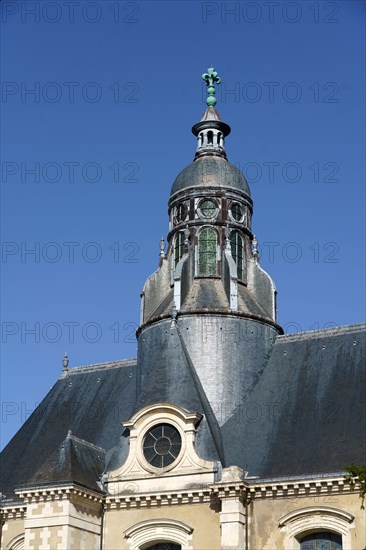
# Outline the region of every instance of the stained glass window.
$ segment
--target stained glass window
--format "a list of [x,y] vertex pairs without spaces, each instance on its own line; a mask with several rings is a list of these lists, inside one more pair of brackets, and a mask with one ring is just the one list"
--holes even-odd
[[328,532],[319,532],[306,536],[300,540],[300,550],[342,550],[342,537],[336,533]]
[[216,255],[217,241],[217,237],[216,233],[213,229],[209,228],[205,228],[199,233],[198,256],[199,256],[198,261],[199,266],[198,270],[200,276],[212,276],[216,275],[217,271]]
[[180,544],[170,543],[171,542],[167,542],[163,543],[159,543],[148,547],[147,550],[181,550],[181,548],[182,548]]
[[243,280],[243,239],[238,231],[232,231],[230,235],[230,239],[232,256],[237,265],[237,275],[238,279]]
[[200,209],[201,215],[205,218],[210,219],[214,217],[216,213],[216,205],[213,201],[209,200],[204,200],[200,205]]
[[178,232],[176,235],[174,243],[174,261],[175,267],[179,261],[182,257],[184,252],[184,243],[185,239],[184,232]]
[[159,468],[163,468],[173,463],[178,456],[182,445],[181,437],[178,430],[173,426],[169,424],[158,424],[149,430],[144,438],[143,447],[143,452],[146,460],[153,466]]

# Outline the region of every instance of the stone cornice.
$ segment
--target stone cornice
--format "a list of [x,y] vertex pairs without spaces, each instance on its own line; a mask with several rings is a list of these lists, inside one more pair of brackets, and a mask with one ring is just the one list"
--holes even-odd
[[227,498],[246,498],[251,500],[256,499],[290,497],[298,497],[312,495],[323,495],[358,492],[360,486],[356,483],[353,487],[343,476],[315,477],[293,479],[290,478],[279,481],[260,480],[256,481],[248,480],[239,481],[231,483],[218,483],[210,486],[212,490],[220,499]]
[[170,196],[168,204],[168,212],[175,203],[185,199],[188,199],[200,196],[221,196],[227,198],[238,198],[242,201],[246,201],[252,212],[253,208],[253,200],[245,191],[228,186],[207,185],[203,186],[192,185],[183,189],[181,189]]
[[153,494],[130,494],[114,496],[108,495],[105,500],[105,505],[107,510],[121,508],[138,508],[149,507],[166,506],[198,503],[209,502],[213,500],[213,495],[210,488],[177,492],[164,492]]
[[63,486],[33,487],[20,487],[15,491],[19,498],[23,499],[26,504],[50,501],[55,500],[65,500],[75,496],[98,503],[102,503],[104,500],[104,495],[98,493],[90,489],[74,484],[68,484]]
[[[125,508],[141,508],[177,505],[208,502],[217,499],[210,488],[190,490],[189,491],[136,494],[131,493],[123,495],[112,496],[108,496],[93,494],[76,488],[72,486],[65,487],[59,488],[51,488],[43,490],[33,490],[17,491],[18,496],[24,499],[25,504],[43,502],[55,500],[65,500],[74,495],[99,503],[105,503],[106,510]],[[2,515],[9,517],[17,513],[19,518],[21,513],[25,514],[26,510],[26,506],[22,505],[16,506],[9,505],[0,509]]]
[[[259,481],[245,480],[232,482],[218,483],[194,489],[179,492],[175,491],[139,494],[133,493],[115,495],[102,495],[90,490],[73,485],[66,485],[62,487],[32,488],[24,488],[16,491],[18,496],[23,499],[25,504],[68,499],[73,496],[89,500],[91,503],[100,504],[104,503],[107,510],[126,508],[142,508],[212,502],[224,499],[238,498],[247,502],[257,499],[311,496],[316,495],[326,495],[358,493],[360,485],[351,486],[342,475],[337,477],[317,477],[299,480],[292,480],[269,483],[265,480]],[[0,512],[3,518],[17,518],[24,517],[26,506],[10,504],[1,506]]]
[[26,511],[26,506],[22,505],[1,505],[0,510],[0,518],[5,520],[16,519],[22,519],[25,517]]
[[[283,334],[283,328],[277,323],[268,317],[263,316],[246,312],[242,312],[231,310],[227,310],[212,308],[197,308],[187,311],[179,310],[177,317],[178,319],[186,316],[193,316],[197,315],[208,316],[216,316],[229,317],[253,320],[272,327],[279,332],[279,336]],[[164,313],[148,319],[147,321],[140,325],[136,331],[137,338],[145,328],[151,325],[171,318],[171,314]]]

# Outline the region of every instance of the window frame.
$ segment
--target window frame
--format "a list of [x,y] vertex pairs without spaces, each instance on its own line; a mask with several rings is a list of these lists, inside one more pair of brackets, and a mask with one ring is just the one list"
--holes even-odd
[[[217,201],[214,199],[210,197],[205,197],[201,199],[200,199],[197,207],[197,211],[199,216],[202,220],[209,221],[211,222],[212,220],[216,219],[219,211],[219,207]],[[214,214],[210,217],[205,216],[202,210],[202,205],[206,202],[210,202],[214,205],[215,209],[215,210]]]
[[[231,203],[230,207],[229,212],[231,219],[234,223],[242,223],[244,219],[245,213],[245,209],[244,205],[237,201],[235,201]],[[239,219],[236,219],[233,213],[233,209],[236,206],[240,207],[241,215]]]
[[194,529],[189,525],[178,520],[163,518],[156,518],[143,521],[136,524],[124,531],[124,535],[128,542],[130,550],[147,550],[151,545],[164,542],[169,542],[181,545],[182,550],[193,550],[192,541],[192,534]]
[[25,532],[14,537],[8,544],[6,548],[9,548],[9,550],[24,550],[25,546]]
[[[177,550],[182,550],[182,545],[173,541],[165,541],[161,540],[163,541],[153,541],[153,545],[152,543],[151,545],[142,547],[142,550],[152,550],[150,549],[156,550],[156,546],[160,544],[164,544],[175,545],[177,548]],[[149,544],[151,543],[146,543]]]
[[302,538],[313,532],[334,532],[342,537],[342,546],[344,550],[351,548],[351,525],[354,521],[354,515],[336,508],[324,506],[312,506],[295,510],[282,517],[279,521],[279,526],[284,532],[284,546],[290,550],[300,550],[300,543]]
[[[314,543],[316,539],[314,539],[310,541],[304,541],[304,539],[309,537],[313,537],[316,535],[335,535],[341,539],[341,546],[340,550],[343,550],[343,544],[342,535],[334,531],[324,530],[317,530],[306,533],[302,533],[298,538],[298,540],[300,544],[300,550],[303,550],[302,546],[304,542],[312,542],[313,544],[313,549],[309,549],[312,550],[317,550],[317,544],[316,544],[314,549]],[[331,547],[326,550],[333,550],[332,547]],[[335,542],[330,540],[330,543]]]
[[[179,204],[174,207],[174,212],[173,219],[174,225],[177,225],[186,221],[188,213],[188,209],[186,204],[184,202],[180,202]],[[182,215],[179,215],[181,211]]]
[[[240,231],[236,230],[232,230],[230,233],[229,238],[231,250],[232,257],[236,265],[237,269],[237,279],[242,282],[244,281],[244,269],[245,261],[244,263],[245,258],[244,241],[243,237]],[[234,243],[232,239],[234,235],[238,237],[238,241],[242,244],[239,246],[238,242]],[[241,249],[241,257],[238,253],[239,249]],[[233,244],[236,250],[233,253]],[[238,260],[242,259],[241,260],[241,266]]]
[[[209,278],[215,278],[219,276],[218,269],[218,234],[215,228],[211,226],[203,226],[199,231],[197,237],[196,260],[196,277]],[[201,264],[202,253],[200,248],[202,241],[202,236],[205,231],[210,231],[215,237],[215,244],[214,251],[210,252],[204,252],[205,255],[212,254],[212,260],[214,258],[214,262],[215,268],[214,273],[207,273],[203,273],[200,268]],[[205,242],[210,242],[207,238]]]
[[182,258],[184,254],[185,235],[184,231],[178,231],[174,237],[174,251],[173,255],[174,261],[174,269],[176,268],[179,262]]
[[[180,432],[173,423],[169,422],[161,422],[156,424],[155,424],[145,431],[142,441],[143,453],[144,458],[151,467],[159,469],[159,471],[165,471],[177,461],[181,454],[183,444],[182,437]],[[147,438],[153,430],[161,427],[163,431],[166,426],[176,431],[176,435],[179,439],[179,450],[175,457],[167,464],[160,466],[156,466],[150,461],[146,455],[146,448],[145,443]]]

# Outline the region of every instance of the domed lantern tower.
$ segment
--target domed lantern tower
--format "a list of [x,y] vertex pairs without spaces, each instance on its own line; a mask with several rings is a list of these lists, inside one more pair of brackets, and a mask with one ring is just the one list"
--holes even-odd
[[172,186],[168,207],[169,219],[168,246],[165,254],[165,244],[162,239],[159,269],[147,279],[142,293],[141,320],[138,332],[138,361],[141,389],[155,365],[164,363],[165,379],[160,381],[164,388],[161,399],[183,403],[184,381],[176,367],[183,355],[200,390],[205,414],[210,414],[216,427],[221,428],[250,394],[266,364],[277,335],[283,332],[276,319],[276,291],[272,279],[260,266],[256,242],[251,226],[253,207],[249,186],[241,171],[227,160],[225,141],[231,130],[221,119],[216,109],[215,84],[221,83],[216,71],[211,68],[202,76],[208,87],[207,108],[199,122],[191,130],[197,138],[197,147],[194,160],[176,178]]

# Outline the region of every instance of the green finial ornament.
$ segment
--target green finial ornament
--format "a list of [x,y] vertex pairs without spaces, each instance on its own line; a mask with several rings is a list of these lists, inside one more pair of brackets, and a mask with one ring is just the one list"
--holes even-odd
[[214,68],[208,68],[207,73],[202,74],[202,79],[206,82],[207,88],[208,97],[206,98],[206,102],[209,107],[214,107],[217,102],[215,95],[215,90],[214,83],[220,84],[221,80]]

